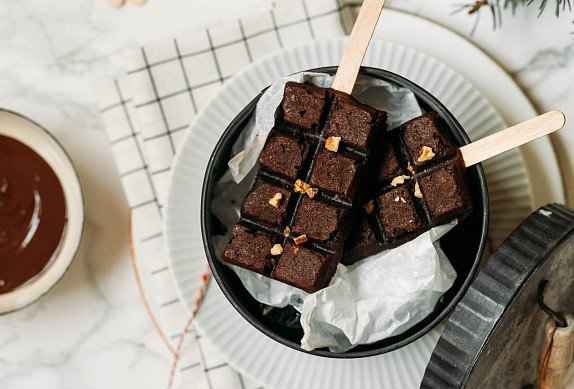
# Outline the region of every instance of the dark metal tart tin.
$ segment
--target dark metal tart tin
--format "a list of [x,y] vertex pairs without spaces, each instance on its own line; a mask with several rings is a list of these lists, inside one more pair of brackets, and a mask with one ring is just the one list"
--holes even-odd
[[[221,230],[221,225],[211,212],[212,195],[216,184],[227,168],[232,146],[251,117],[262,93],[251,101],[235,118],[229,125],[218,142],[209,160],[203,183],[201,205],[201,220],[202,236],[206,253],[214,278],[229,301],[246,320],[263,333],[280,343],[297,350],[319,356],[342,358],[356,358],[372,356],[398,349],[423,336],[443,320],[459,301],[470,285],[480,263],[487,239],[489,211],[486,181],[482,167],[478,164],[467,169],[467,176],[472,196],[474,209],[471,215],[441,239],[441,246],[451,261],[458,275],[452,288],[440,298],[431,314],[404,333],[371,344],[358,346],[344,353],[333,353],[326,349],[318,349],[310,351],[301,350],[300,343],[303,333],[293,309],[289,307],[281,309],[276,308],[270,309],[255,300],[244,287],[233,271],[216,258],[212,236]],[[453,137],[459,146],[470,143],[468,136],[455,118],[436,98],[419,86],[396,74],[380,69],[362,67],[360,73],[365,76],[377,78],[412,90],[424,111],[436,111],[449,129]],[[309,69],[308,71],[335,74],[337,66]]]
[[491,257],[459,304],[455,308],[434,350],[422,381],[421,388],[493,388],[521,388],[534,387],[538,370],[538,357],[544,331],[543,327],[548,316],[538,304],[540,300],[539,291],[543,288],[543,303],[556,312],[574,312],[574,210],[558,204],[549,204],[534,212],[516,228]]

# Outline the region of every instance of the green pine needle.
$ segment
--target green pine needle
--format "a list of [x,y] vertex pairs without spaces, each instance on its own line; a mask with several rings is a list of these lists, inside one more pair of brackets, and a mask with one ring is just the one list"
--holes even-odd
[[[539,10],[538,16],[539,18],[551,2],[547,0],[479,0],[472,3],[458,4],[454,12],[455,13],[466,11],[470,14],[476,14],[476,20],[472,32],[476,29],[481,12],[484,8],[488,8],[491,14],[494,30],[502,25],[502,17],[503,11],[510,9],[512,15],[515,15],[516,11],[521,7],[537,5]],[[555,17],[559,17],[561,13],[567,11],[572,12],[572,4],[574,0],[554,0]]]

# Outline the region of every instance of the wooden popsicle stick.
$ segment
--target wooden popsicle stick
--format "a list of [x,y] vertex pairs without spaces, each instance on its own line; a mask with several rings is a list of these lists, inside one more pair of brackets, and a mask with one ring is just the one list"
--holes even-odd
[[333,83],[332,88],[345,93],[351,94],[362,62],[385,2],[385,0],[364,0],[346,46]]
[[460,148],[466,167],[468,167],[529,142],[558,130],[564,126],[566,121],[565,115],[559,111],[551,111],[506,129],[464,146]]

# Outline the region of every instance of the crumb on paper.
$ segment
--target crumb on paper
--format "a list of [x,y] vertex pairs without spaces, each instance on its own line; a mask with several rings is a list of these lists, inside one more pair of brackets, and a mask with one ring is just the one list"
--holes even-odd
[[413,166],[409,163],[411,162],[408,162],[407,169],[413,176],[415,172]]
[[291,231],[290,227],[288,226],[286,226],[283,232],[283,234],[286,238],[287,237],[290,235]]

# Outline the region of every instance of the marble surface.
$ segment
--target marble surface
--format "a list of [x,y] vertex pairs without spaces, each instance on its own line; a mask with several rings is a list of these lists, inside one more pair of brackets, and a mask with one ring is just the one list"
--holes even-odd
[[[174,0],[168,1],[150,0],[145,7],[127,6],[118,10],[108,6],[105,0],[48,1],[20,0],[0,0],[0,106],[20,112],[43,124],[58,138],[69,152],[79,172],[85,193],[87,214],[86,233],[78,256],[67,274],[51,293],[34,305],[19,312],[0,317],[0,380],[2,388],[153,388],[166,386],[171,359],[150,323],[140,299],[130,265],[127,238],[127,208],[98,113],[93,92],[98,81],[117,73],[122,67],[117,55],[127,46],[154,41],[231,18],[251,13],[268,4],[270,0]],[[390,0],[388,6],[429,18],[466,36],[504,66],[524,89],[538,110],[560,109],[574,119],[574,14],[565,13],[559,20],[549,10],[538,19],[536,10],[519,11],[514,18],[506,14],[501,28],[493,32],[490,16],[485,11],[471,36],[475,20],[462,13],[452,14],[458,1]],[[574,189],[574,155],[569,149],[574,148],[574,127],[569,125],[551,138],[562,165],[566,186]],[[570,204],[574,204],[574,190],[568,195]]]

